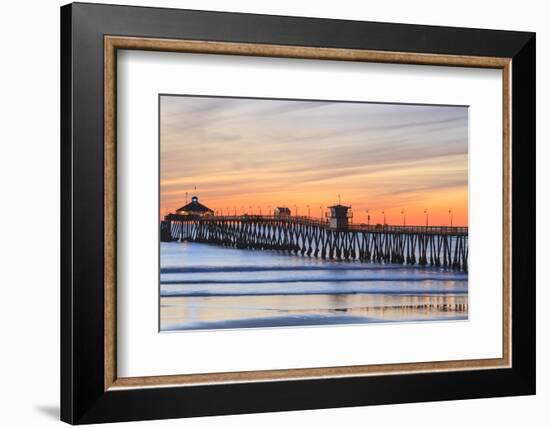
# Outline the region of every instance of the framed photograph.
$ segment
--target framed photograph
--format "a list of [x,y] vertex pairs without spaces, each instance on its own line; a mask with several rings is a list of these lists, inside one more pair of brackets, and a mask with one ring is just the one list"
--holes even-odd
[[75,424],[535,394],[535,37],[533,33],[76,3],[61,7],[61,149],[62,163],[61,418]]

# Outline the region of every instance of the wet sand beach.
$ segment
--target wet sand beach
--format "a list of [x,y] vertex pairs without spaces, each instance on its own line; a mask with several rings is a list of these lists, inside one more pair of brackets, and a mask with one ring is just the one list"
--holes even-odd
[[222,329],[350,324],[452,320],[468,320],[468,290],[467,273],[431,268],[326,260],[307,257],[290,256],[273,251],[253,251],[228,248],[205,244],[172,242],[161,244],[160,301],[160,331],[173,331],[199,329]]

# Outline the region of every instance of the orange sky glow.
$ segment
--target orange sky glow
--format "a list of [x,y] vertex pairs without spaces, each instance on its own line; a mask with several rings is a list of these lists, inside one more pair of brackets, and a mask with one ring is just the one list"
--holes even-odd
[[429,225],[450,225],[468,226],[468,108],[461,106],[441,106],[232,98],[162,95],[160,101],[160,216],[176,211],[196,194],[207,207],[224,214],[266,214],[279,206],[289,207],[293,214],[319,217],[340,198],[342,204],[352,206],[353,223],[383,224],[385,214],[387,224],[426,225],[426,212]]

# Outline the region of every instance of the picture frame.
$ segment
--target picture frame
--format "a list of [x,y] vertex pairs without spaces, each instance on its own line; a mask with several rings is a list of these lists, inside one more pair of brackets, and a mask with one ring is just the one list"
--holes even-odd
[[[61,7],[61,420],[77,424],[399,403],[535,394],[535,33],[214,12],[74,3]],[[117,166],[116,138],[117,130],[117,50],[129,50],[401,64],[436,65],[499,69],[503,72],[503,292],[503,358],[357,366],[327,367],[126,378],[117,377],[117,256]]]

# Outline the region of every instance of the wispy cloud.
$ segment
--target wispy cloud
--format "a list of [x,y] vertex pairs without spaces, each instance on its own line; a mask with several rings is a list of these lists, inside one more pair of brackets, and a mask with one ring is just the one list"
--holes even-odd
[[372,207],[406,206],[408,210],[422,212],[426,204],[441,210],[443,219],[450,203],[456,212],[455,221],[467,222],[467,132],[468,111],[466,107],[249,99],[181,96],[161,96],[161,204],[164,210],[180,205],[186,192],[197,186],[201,197],[212,206],[240,206],[252,204],[293,204],[317,206],[333,202],[339,193],[360,212]]

